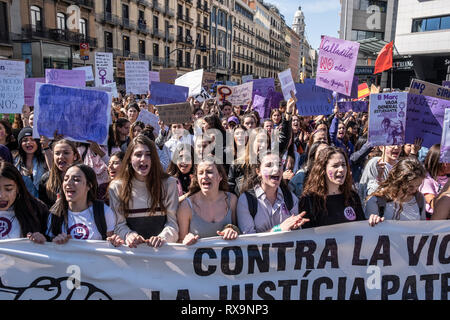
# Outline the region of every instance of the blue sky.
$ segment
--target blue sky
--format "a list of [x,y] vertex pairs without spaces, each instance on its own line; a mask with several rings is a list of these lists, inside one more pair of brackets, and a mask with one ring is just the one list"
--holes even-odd
[[278,1],[274,0],[266,0],[266,2],[276,5],[285,18],[287,25],[292,26],[294,15],[300,5],[305,16],[306,28],[306,35],[309,42],[313,48],[317,49],[320,44],[320,37],[322,34],[338,38],[339,34],[338,35],[340,20],[339,14],[341,8],[339,0],[282,0]]

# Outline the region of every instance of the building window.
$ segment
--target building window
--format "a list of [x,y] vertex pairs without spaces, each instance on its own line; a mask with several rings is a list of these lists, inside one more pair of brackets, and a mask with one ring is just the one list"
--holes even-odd
[[186,52],[185,55],[185,66],[186,68],[190,68],[191,66],[191,61],[190,52]]
[[413,19],[412,26],[412,32],[419,32],[430,31],[439,30],[450,29],[450,16],[443,16],[441,17],[423,18],[417,19]]
[[384,33],[380,32],[376,32],[360,30],[352,30],[352,41],[364,40],[365,39],[375,38],[381,40],[385,39],[384,38]]
[[358,9],[361,10],[366,11],[369,7],[374,5],[379,7],[380,11],[380,12],[385,13],[387,9],[387,2],[379,0],[359,0],[359,5]]
[[145,56],[145,40],[139,40],[139,52],[140,56]]
[[31,20],[32,30],[34,31],[38,31],[42,30],[41,10],[42,9],[36,6],[32,6],[30,7],[31,15]]
[[64,13],[58,12],[57,15],[57,29],[60,30],[66,30],[66,18]]
[[127,36],[123,36],[123,46],[124,56],[128,56],[130,53],[130,38]]
[[104,35],[105,48],[107,48],[112,49],[113,47],[113,42],[112,33],[110,32],[106,32],[105,30]]
[[154,31],[158,31],[159,29],[159,20],[157,16],[154,16],[153,19],[153,27]]
[[8,40],[9,38],[9,33],[8,15],[7,4],[4,2],[0,2],[0,40]]
[[183,60],[183,52],[181,51],[177,51],[177,66],[180,67],[182,66]]
[[203,56],[203,68],[206,69],[207,67],[207,57],[205,56]]
[[153,56],[155,57],[159,57],[159,44],[153,44]]
[[83,35],[85,36],[83,37],[87,37],[87,21],[84,19],[80,19],[79,26],[79,33]]
[[129,19],[129,9],[128,5],[124,4],[122,4],[122,17],[126,19]]

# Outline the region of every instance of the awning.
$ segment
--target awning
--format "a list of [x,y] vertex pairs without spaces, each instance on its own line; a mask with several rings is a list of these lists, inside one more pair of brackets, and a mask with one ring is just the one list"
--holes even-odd
[[[370,38],[368,39],[359,40],[356,42],[360,43],[360,46],[359,51],[372,56],[377,57],[379,53],[385,45],[389,43],[389,42],[375,38]],[[395,41],[394,43],[394,58],[400,58],[404,56],[400,55],[395,46]]]

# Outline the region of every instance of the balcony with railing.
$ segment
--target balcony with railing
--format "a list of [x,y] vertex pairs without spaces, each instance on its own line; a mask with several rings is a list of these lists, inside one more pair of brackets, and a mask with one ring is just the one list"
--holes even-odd
[[96,14],[96,20],[101,23],[108,23],[112,25],[116,26],[120,24],[120,18],[116,15],[113,14],[109,12],[105,12],[101,14]]
[[145,0],[138,0],[137,3],[146,7],[151,8],[153,7],[153,5],[151,1]]
[[92,38],[81,33],[60,29],[52,29],[42,28],[30,25],[25,25],[22,29],[22,37],[28,39],[39,38],[43,38],[52,40],[60,42],[64,42],[73,45],[78,45],[81,43],[88,43],[91,49],[97,47],[97,38]]
[[165,37],[165,33],[161,30],[157,29],[154,29],[152,33],[153,36],[159,38],[159,39],[163,39]]
[[192,0],[185,0],[186,5],[191,6],[193,5]]
[[151,32],[152,31],[148,28],[146,23],[145,23],[142,22],[137,24],[137,30],[142,33],[146,34],[150,34]]
[[164,9],[164,14],[170,17],[174,17],[175,15],[175,14],[174,10],[173,10],[166,6]]
[[153,9],[156,11],[164,14],[164,12],[165,12],[163,7],[157,2],[159,1],[154,0],[153,3]]
[[209,31],[209,26],[206,22],[206,24],[201,22],[197,22],[197,27],[207,31]]
[[164,40],[169,42],[173,42],[174,40],[174,35],[170,33],[168,33],[166,32],[164,36]]
[[136,25],[134,21],[127,18],[122,18],[122,24],[121,24],[124,29],[132,30],[136,29]]
[[153,55],[152,63],[153,61],[153,65],[163,66],[165,63],[165,59],[164,57],[154,56]]

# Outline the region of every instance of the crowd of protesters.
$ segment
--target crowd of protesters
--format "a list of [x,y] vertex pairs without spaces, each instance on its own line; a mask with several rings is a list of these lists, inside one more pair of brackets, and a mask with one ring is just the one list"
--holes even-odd
[[251,100],[246,106],[235,106],[228,102],[208,99],[202,102],[189,98],[192,114],[192,122],[166,124],[159,120],[159,129],[137,120],[142,108],[158,115],[158,108],[148,103],[149,94],[144,96],[124,95],[113,101],[111,110],[113,122],[110,126],[108,144],[101,146],[94,142],[76,143],[57,133],[52,137],[33,138],[33,107],[24,106],[22,114],[16,116],[13,123],[5,119],[0,120],[0,214],[2,220],[0,240],[26,237],[39,244],[50,240],[61,245],[73,239],[110,241],[115,246],[125,245],[132,247],[145,243],[156,248],[167,243],[193,244],[200,238],[219,236],[226,240],[234,240],[241,234],[288,231],[366,220],[372,226],[382,229],[384,220],[442,220],[450,218],[450,164],[439,162],[440,144],[422,148],[420,136],[413,145],[372,146],[368,140],[368,113],[340,112],[336,106],[331,115],[303,116],[298,114],[295,97],[283,102],[264,119],[253,108]]

